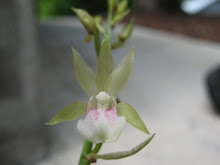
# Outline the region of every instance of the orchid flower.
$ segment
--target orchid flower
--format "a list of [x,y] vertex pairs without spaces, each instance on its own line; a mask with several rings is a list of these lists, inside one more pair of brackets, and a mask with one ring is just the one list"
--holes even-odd
[[[89,103],[80,102],[76,102],[71,104],[64,108],[50,121],[45,124],[51,125],[66,121],[70,121],[76,119],[86,113],[85,119],[78,120],[77,128],[81,135],[90,142],[95,143],[107,143],[116,141],[119,137],[124,127],[126,122],[130,124],[136,128],[148,134],[150,134],[144,123],[134,108],[127,103],[121,103],[117,104],[116,99],[119,93],[124,87],[130,79],[133,71],[134,55],[134,49],[131,49],[127,55],[123,59],[119,65],[113,70],[113,58],[111,52],[111,46],[107,37],[103,42],[100,49],[100,53],[98,57],[96,75],[94,72],[86,63],[75,49],[73,49],[74,61],[74,69],[76,78],[82,88],[85,92],[90,98]],[[140,150],[150,142],[154,135],[148,139],[130,152],[127,153],[127,155],[131,155],[135,153]],[[102,159],[107,159],[110,157],[105,155],[98,158]],[[90,155],[89,158],[93,156],[94,155]],[[115,157],[121,156],[120,154]],[[125,157],[124,153],[122,157]]]
[[78,81],[82,88],[87,94],[90,98],[89,103],[77,102],[71,104],[60,111],[50,122],[46,123],[47,125],[51,125],[59,123],[65,121],[70,121],[75,119],[86,113],[86,118],[83,120],[79,120],[77,127],[79,131],[85,138],[91,142],[96,143],[112,142],[117,140],[125,124],[125,121],[142,131],[149,134],[148,130],[138,114],[129,104],[125,103],[121,103],[117,104],[116,99],[119,93],[124,87],[130,79],[133,71],[134,55],[134,48],[126,55],[118,66],[113,71],[113,58],[111,52],[111,46],[109,40],[105,39],[101,46],[100,53],[98,58],[97,67],[97,71],[96,75],[81,57],[79,53],[73,48],[74,60],[74,67],[75,75]]
[[[85,138],[78,165],[89,165],[96,162],[97,159],[111,160],[124,158],[135,154],[145,147],[153,139],[155,134],[152,135],[147,139],[129,151],[124,151],[97,155],[103,143],[108,143],[117,141],[125,126],[126,122],[145,133],[150,134],[144,123],[134,108],[127,103],[117,103],[119,93],[126,85],[130,79],[133,71],[134,57],[134,49],[133,47],[114,70],[114,62],[111,49],[121,47],[130,36],[133,29],[134,20],[131,18],[130,22],[124,26],[123,30],[118,34],[118,41],[111,43],[112,35],[112,31],[116,24],[117,24],[129,14],[130,10],[128,7],[128,0],[108,0],[108,15],[105,28],[102,23],[102,16],[96,16],[94,17],[86,11],[82,9],[72,8],[75,13],[88,33],[85,39],[86,42],[90,42],[93,37],[94,39],[94,43],[97,59],[97,64],[96,73],[90,68],[77,51],[73,47],[73,56],[75,77],[83,90],[88,95],[89,99],[88,103],[82,102],[75,102],[65,107],[52,119],[45,125],[53,125],[61,122],[74,120],[86,114],[85,118],[78,121],[77,128],[80,134]],[[95,147],[92,146],[96,143]],[[101,44],[101,38],[103,41]]]

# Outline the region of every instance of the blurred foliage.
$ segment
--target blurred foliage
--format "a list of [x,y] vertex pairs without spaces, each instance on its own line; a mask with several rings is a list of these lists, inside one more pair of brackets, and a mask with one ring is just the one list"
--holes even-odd
[[[74,14],[71,9],[71,7],[79,8],[87,10],[89,13],[93,14],[102,13],[106,11],[107,11],[107,0],[35,0],[36,4],[36,7],[37,15],[40,19],[54,16],[67,15],[74,15]],[[132,7],[133,7],[134,3],[134,0],[128,0],[129,2],[129,6]]]

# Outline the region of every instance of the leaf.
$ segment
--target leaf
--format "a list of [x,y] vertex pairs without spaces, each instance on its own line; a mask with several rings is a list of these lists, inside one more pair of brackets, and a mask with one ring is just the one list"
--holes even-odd
[[133,107],[126,103],[119,103],[117,109],[119,117],[120,116],[125,116],[126,120],[126,122],[127,122],[136,128],[148,134],[150,134],[144,123],[136,111]]
[[108,38],[105,38],[101,46],[100,52],[98,58],[97,67],[96,80],[97,86],[100,92],[104,90],[104,84],[105,84],[108,77],[112,72],[113,70],[113,59],[111,49],[111,45]]
[[108,93],[116,98],[117,98],[118,93],[123,89],[130,79],[132,75],[133,71],[134,55],[134,48],[132,48],[127,55],[123,58],[121,62],[113,72],[109,76],[107,82],[106,80],[105,88]]
[[71,121],[78,118],[79,117],[87,112],[87,103],[81,102],[77,102],[73,103],[65,107],[60,111],[57,114],[53,119],[46,123],[46,125],[52,125],[57,124],[61,122],[67,121]]
[[74,70],[76,78],[78,82],[82,88],[89,97],[93,96],[97,91],[95,76],[95,74],[92,70],[86,63],[82,58],[78,52],[73,48],[72,47],[72,51],[74,56]]
[[155,134],[154,134],[151,136],[146,140],[138,145],[134,148],[129,151],[126,151],[111,153],[99,155],[93,154],[88,154],[86,157],[88,160],[93,161],[97,159],[109,160],[120,159],[131,156],[137,153],[141,150],[146,146],[148,145],[150,141],[154,138]]

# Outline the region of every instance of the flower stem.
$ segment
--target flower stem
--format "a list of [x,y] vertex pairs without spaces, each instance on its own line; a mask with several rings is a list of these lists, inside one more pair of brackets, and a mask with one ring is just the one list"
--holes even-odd
[[97,143],[95,147],[91,152],[91,153],[96,154],[98,153],[101,148],[103,143],[98,143],[98,145]]
[[112,17],[112,13],[110,10],[108,13],[107,25],[106,28],[106,33],[109,38],[110,42],[111,41],[112,33],[111,25]]
[[113,15],[113,11],[114,7],[115,4],[111,4],[111,0],[108,0],[108,10],[107,25],[106,26],[105,33],[109,38],[110,42],[111,41],[112,33],[112,28],[111,24]]
[[89,165],[92,163],[84,157],[86,156],[89,152],[91,152],[93,144],[87,140],[85,138],[84,143],[84,144],[81,154],[80,159],[78,165]]
[[100,46],[101,48],[101,43],[99,33],[100,32],[96,29],[94,33],[94,41],[97,58],[99,56]]

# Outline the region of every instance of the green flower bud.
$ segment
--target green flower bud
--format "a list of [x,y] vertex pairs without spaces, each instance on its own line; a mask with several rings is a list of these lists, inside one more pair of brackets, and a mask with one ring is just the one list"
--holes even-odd
[[125,10],[124,12],[117,14],[116,15],[113,19],[111,23],[111,26],[114,27],[116,23],[118,23],[120,21],[130,13],[130,9]]
[[92,17],[89,13],[84,10],[80,9],[72,8],[72,9],[76,14],[81,22],[84,26],[88,32],[88,33],[93,34],[93,33],[96,28],[95,22],[94,21]]
[[110,11],[112,12],[114,8],[118,3],[118,0],[108,0],[108,4],[109,10]]
[[97,26],[98,31],[102,34],[106,33],[105,32],[104,28],[99,24],[95,25]]
[[123,41],[127,40],[130,36],[132,32],[133,28],[134,20],[133,17],[127,25],[126,24],[122,31],[119,35],[120,36],[118,36],[121,41]]
[[128,4],[127,0],[122,0],[119,4],[117,9],[117,13],[123,13],[121,12],[125,11],[126,7],[127,9]]
[[91,40],[92,38],[92,35],[88,33],[88,34],[85,39],[85,40],[88,44]]
[[96,26],[98,30],[102,35],[103,33],[104,35],[105,31],[102,25],[102,17],[100,16],[96,16],[95,15],[94,20],[96,24]]
[[99,16],[95,16],[94,19],[95,23],[98,24],[102,25],[102,17],[98,15]]

